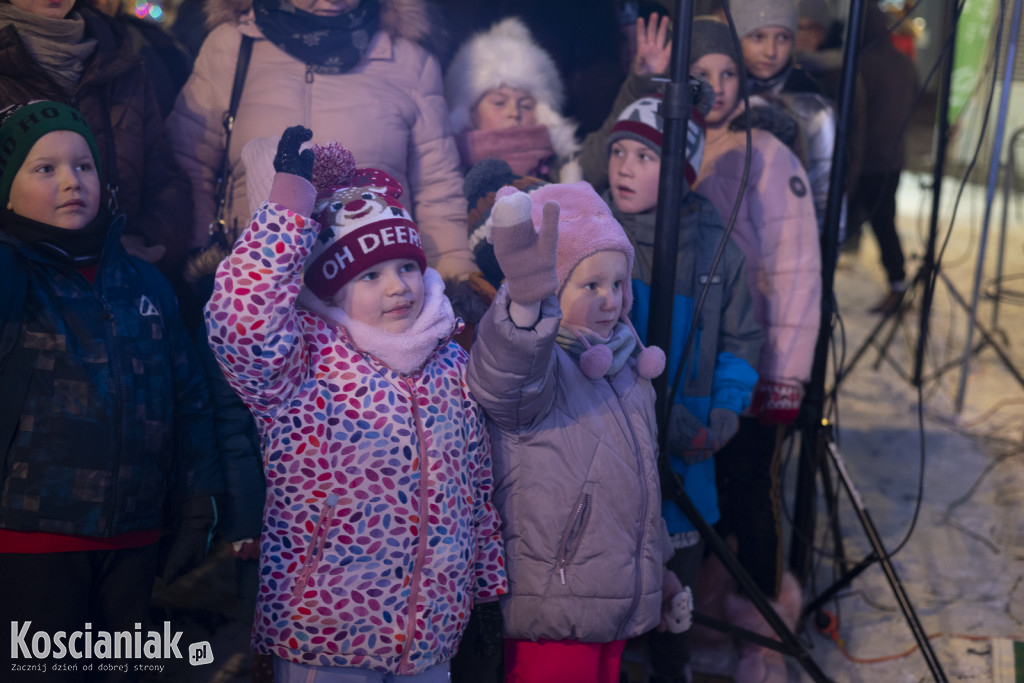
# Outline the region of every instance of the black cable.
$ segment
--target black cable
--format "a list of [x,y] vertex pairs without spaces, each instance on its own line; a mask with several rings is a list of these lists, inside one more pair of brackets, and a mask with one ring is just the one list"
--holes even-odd
[[[719,263],[732,233],[747,186],[752,155],[752,138],[749,119],[745,128],[746,138],[744,165],[736,201],[725,227],[723,238],[719,244],[709,270],[709,275],[701,290],[694,308],[690,327],[670,389],[659,424],[667,428],[670,418],[673,405],[686,367],[688,363],[705,300]],[[741,56],[737,68],[741,96],[747,111],[749,111],[749,99],[745,66]],[[733,40],[737,55],[742,55],[742,46],[734,24],[728,2],[723,2],[722,5]],[[682,483],[676,475],[676,484],[682,487]],[[674,469],[668,468],[675,475]]]

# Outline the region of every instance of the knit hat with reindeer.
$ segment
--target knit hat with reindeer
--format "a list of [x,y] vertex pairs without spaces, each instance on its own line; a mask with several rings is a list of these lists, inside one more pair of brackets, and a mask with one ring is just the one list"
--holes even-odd
[[371,168],[356,169],[351,153],[338,143],[314,147],[315,159],[312,183],[317,190],[317,200],[311,217],[323,227],[306,263],[304,280],[307,287],[321,299],[330,299],[346,284],[360,273],[373,266],[392,259],[409,259],[416,262],[422,272],[427,266],[418,228],[403,205],[398,201],[402,194],[401,184],[384,171]]

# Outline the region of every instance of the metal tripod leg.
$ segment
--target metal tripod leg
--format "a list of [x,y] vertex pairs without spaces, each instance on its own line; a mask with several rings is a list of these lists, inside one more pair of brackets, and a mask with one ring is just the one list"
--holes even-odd
[[[736,581],[745,596],[752,602],[774,633],[779,636],[781,643],[769,644],[769,646],[795,658],[811,679],[817,682],[825,683],[830,681],[787,625],[784,623],[726,543],[705,520],[685,491],[681,481],[676,480],[674,500],[702,537]],[[753,632],[736,629],[740,634],[756,642],[761,642]],[[697,621],[713,626],[717,624],[694,617]]]
[[[943,683],[948,680],[921,624],[881,540],[877,530],[854,485],[846,469],[840,454],[832,441],[828,439],[825,451],[829,456],[858,516],[861,525],[874,552],[831,588],[822,595],[833,595],[839,585],[847,585],[852,578],[860,573],[876,560],[880,563],[891,589],[935,681]],[[817,598],[810,605],[822,605],[822,598]]]

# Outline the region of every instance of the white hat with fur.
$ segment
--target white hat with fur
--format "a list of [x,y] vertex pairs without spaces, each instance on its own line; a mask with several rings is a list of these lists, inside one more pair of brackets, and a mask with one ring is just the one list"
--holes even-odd
[[567,160],[580,148],[575,139],[576,124],[560,114],[564,101],[564,89],[557,67],[550,55],[535,42],[526,25],[517,17],[509,17],[474,35],[459,48],[445,74],[446,99],[450,108],[450,121],[455,134],[473,127],[472,109],[485,94],[504,85],[529,92],[537,100],[536,115],[538,123],[547,127],[553,149],[560,159]]

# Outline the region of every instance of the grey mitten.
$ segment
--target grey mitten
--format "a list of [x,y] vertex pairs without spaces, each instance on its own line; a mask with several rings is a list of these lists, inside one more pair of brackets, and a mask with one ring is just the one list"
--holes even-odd
[[729,440],[737,433],[739,426],[739,418],[737,413],[725,408],[712,408],[709,414],[709,427],[714,441],[718,448],[724,447]]
[[539,234],[535,229],[531,217],[532,201],[528,194],[518,191],[508,194],[499,191],[498,199],[493,208],[491,218],[492,229],[491,240],[494,246],[494,253],[505,277],[511,300],[522,305],[538,303],[557,292],[556,264],[559,206],[555,201],[544,204],[541,228]]

